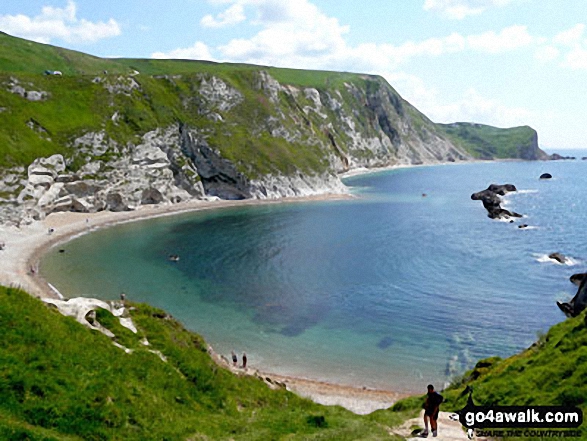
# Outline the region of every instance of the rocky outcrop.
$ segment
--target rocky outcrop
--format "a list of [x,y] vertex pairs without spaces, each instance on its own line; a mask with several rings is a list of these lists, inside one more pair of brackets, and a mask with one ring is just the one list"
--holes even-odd
[[242,173],[238,171],[233,163],[223,158],[219,152],[211,149],[206,140],[199,136],[197,132],[188,129],[182,126],[179,127],[180,139],[180,145],[182,153],[191,160],[201,180],[204,190],[207,195],[218,197],[222,199],[245,199],[251,197],[248,180]]
[[579,286],[576,295],[568,302],[563,303],[557,301],[557,305],[567,317],[575,317],[582,313],[581,312],[587,308],[587,274],[583,273],[584,274],[574,274],[570,279],[572,283]]
[[587,273],[579,273],[571,276],[570,279],[571,283],[575,284],[576,286],[580,286],[584,279],[587,278]]
[[491,219],[508,219],[514,217],[520,218],[522,215],[502,208],[500,195],[502,196],[509,192],[513,192],[517,191],[516,187],[511,184],[498,185],[496,184],[491,184],[487,189],[470,195],[472,200],[481,200],[486,211],[487,209],[488,215]]
[[43,101],[49,98],[49,93],[45,91],[31,90],[27,90],[26,86],[31,87],[35,87],[30,83],[23,85],[17,78],[11,77],[7,87],[8,91],[30,101]]
[[545,173],[541,174],[541,175],[539,179],[551,179],[552,177],[553,176],[549,173]]
[[217,150],[210,147],[199,131],[183,125],[174,125],[165,130],[158,130],[145,134],[138,145],[119,146],[102,133],[88,133],[72,142],[80,155],[89,158],[100,156],[103,160],[91,160],[74,172],[70,171],[62,155],[56,155],[46,158],[38,158],[27,168],[27,179],[19,179],[17,173],[7,175],[0,183],[12,190],[22,187],[17,197],[5,204],[0,204],[0,221],[19,225],[41,219],[50,213],[67,211],[89,213],[105,210],[116,211],[126,211],[135,209],[141,205],[175,203],[187,200],[214,197],[225,199],[296,197],[327,193],[346,193],[346,188],[334,172],[313,175],[300,173],[291,176],[269,174],[251,180]]
[[563,254],[558,252],[555,252],[548,255],[549,258],[561,264],[565,264],[568,263],[569,259],[569,258],[564,255]]
[[577,157],[569,156],[564,156],[557,153],[554,153],[550,155],[548,159],[553,160],[575,160],[576,158]]

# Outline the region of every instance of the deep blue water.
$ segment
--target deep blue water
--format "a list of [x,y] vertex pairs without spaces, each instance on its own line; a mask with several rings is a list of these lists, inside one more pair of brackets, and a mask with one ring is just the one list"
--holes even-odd
[[[65,244],[66,253],[50,252],[42,263],[41,273],[67,296],[87,295],[114,300],[124,291],[129,299],[160,306],[207,339],[221,354],[246,351],[251,365],[275,372],[331,381],[417,392],[428,383],[442,384],[482,358],[495,355],[508,356],[530,345],[539,333],[565,318],[554,302],[570,298],[577,290],[567,279],[574,273],[584,271],[587,260],[585,190],[587,182],[587,160],[552,162],[510,162],[419,167],[348,178],[357,200],[285,204],[216,210],[126,224],[96,232]],[[506,206],[526,216],[514,224],[489,220],[480,201],[472,201],[469,196],[493,183],[508,183],[522,191],[506,196]],[[558,265],[543,258],[555,250],[573,258],[573,265]],[[538,179],[542,172],[549,172],[555,177],[547,182]],[[177,253],[182,259],[174,264],[166,257]],[[533,227],[523,230],[516,228],[520,222]]]

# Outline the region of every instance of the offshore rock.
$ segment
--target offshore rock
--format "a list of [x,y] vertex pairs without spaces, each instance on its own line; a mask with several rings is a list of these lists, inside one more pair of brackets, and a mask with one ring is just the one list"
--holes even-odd
[[556,252],[548,255],[549,258],[556,261],[561,264],[566,264],[569,260],[568,258],[561,253],[557,252]]
[[502,196],[508,193],[517,191],[516,187],[511,184],[498,185],[496,184],[491,184],[487,189],[470,195],[472,200],[481,200],[485,209],[487,210],[488,216],[492,219],[505,219],[513,217],[523,217],[519,214],[502,208],[500,195]]

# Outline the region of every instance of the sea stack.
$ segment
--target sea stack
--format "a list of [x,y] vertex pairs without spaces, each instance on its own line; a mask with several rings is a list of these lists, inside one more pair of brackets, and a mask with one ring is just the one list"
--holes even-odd
[[505,184],[501,185],[495,184],[491,184],[487,189],[470,195],[472,200],[481,200],[485,208],[488,212],[488,216],[492,219],[506,219],[512,217],[522,217],[522,215],[502,208],[501,205],[501,198],[498,196],[502,196],[508,193],[517,191],[516,187],[512,184]]

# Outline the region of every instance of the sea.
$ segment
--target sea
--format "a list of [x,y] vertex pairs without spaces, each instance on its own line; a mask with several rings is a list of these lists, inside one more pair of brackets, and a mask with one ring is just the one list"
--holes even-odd
[[[419,393],[430,383],[443,387],[474,366],[478,360],[493,356],[508,357],[528,347],[553,325],[566,319],[555,303],[570,300],[577,290],[568,280],[572,274],[587,271],[587,202],[587,163],[587,151],[574,153],[578,160],[535,162],[512,161],[421,166],[372,173],[344,179],[355,198],[347,200],[300,202],[217,209],[133,222],[95,231],[52,249],[41,262],[41,274],[67,297],[84,296],[117,300],[124,291],[128,300],[147,303],[163,309],[201,336],[221,355],[246,352],[250,366],[269,372],[340,384]],[[480,201],[472,201],[470,195],[492,184],[513,183],[519,191],[504,196],[502,205],[525,216],[512,223],[489,219]],[[547,257],[557,251],[569,259],[564,265]],[[552,173],[553,179],[539,180],[541,173]]]

